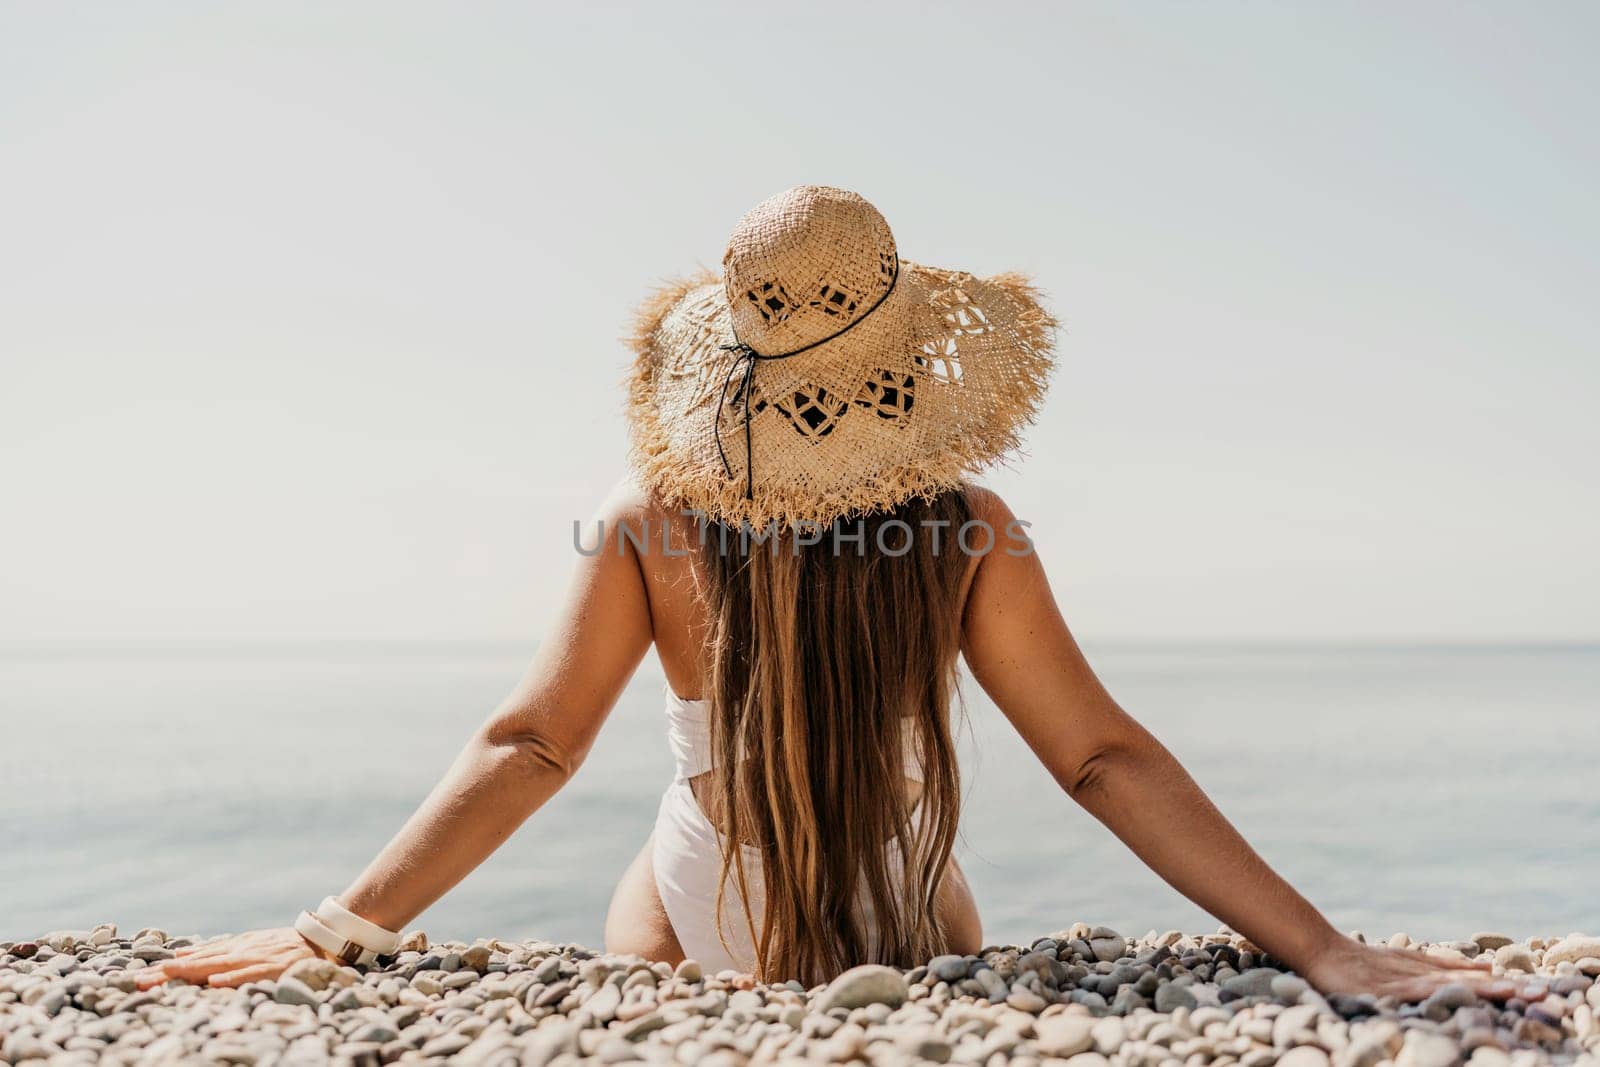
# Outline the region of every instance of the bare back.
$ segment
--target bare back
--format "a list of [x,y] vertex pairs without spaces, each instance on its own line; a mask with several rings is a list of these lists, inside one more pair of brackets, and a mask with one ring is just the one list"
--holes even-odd
[[[636,552],[651,617],[655,647],[670,689],[685,699],[698,699],[704,692],[705,666],[702,657],[708,643],[710,623],[700,591],[705,580],[700,555],[700,528],[693,517],[666,508],[642,493],[632,498],[625,507],[626,522],[645,548]],[[697,798],[713,819],[717,814],[708,774],[693,777],[690,784]],[[969,561],[958,600],[963,611],[980,558],[975,556]],[[921,783],[909,778],[904,782],[908,805],[914,806],[920,797]]]

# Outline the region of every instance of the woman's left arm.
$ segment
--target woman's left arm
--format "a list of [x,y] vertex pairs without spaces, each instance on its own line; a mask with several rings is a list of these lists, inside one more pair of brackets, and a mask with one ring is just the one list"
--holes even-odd
[[[1185,896],[1306,977],[1324,992],[1371,992],[1418,1000],[1448,981],[1467,981],[1489,995],[1510,995],[1509,985],[1487,983],[1483,965],[1367,946],[1337,932],[1322,914],[1264,861],[1214,805],[1174,756],[1118,705],[1096,677],[1061,617],[1038,557],[994,551],[978,563],[964,617],[964,655],[975,678],[997,704],[1064,790],[1112,831],[1153,870]],[[979,516],[995,529],[1007,529],[1014,516],[997,497],[983,492],[974,496]]]
[[474,869],[572,778],[653,639],[646,591],[634,549],[620,534],[619,509],[611,508],[602,532],[588,531],[581,542],[602,546],[597,555],[582,557],[556,625],[542,643],[520,683],[470,739],[448,772],[397,834],[339,899],[349,910],[388,929],[401,929]]

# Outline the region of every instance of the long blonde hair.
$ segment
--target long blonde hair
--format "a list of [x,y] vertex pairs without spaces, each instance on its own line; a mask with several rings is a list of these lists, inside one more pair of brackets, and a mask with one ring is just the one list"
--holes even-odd
[[[911,967],[946,949],[936,899],[954,844],[961,791],[949,718],[960,642],[960,595],[968,557],[957,549],[957,532],[972,515],[963,491],[955,490],[863,519],[840,521],[814,545],[791,530],[765,543],[749,543],[736,528],[710,526],[704,550],[709,631],[706,669],[715,767],[711,813],[721,832],[722,866],[716,910],[719,932],[729,883],[748,901],[742,843],[753,845],[760,855],[766,900],[758,922],[746,903],[743,918],[753,931],[759,978],[821,982],[853,964],[871,961]],[[916,819],[904,791],[903,745],[909,732],[922,765],[923,788]],[[877,935],[870,938],[862,922],[861,902],[869,901]]]

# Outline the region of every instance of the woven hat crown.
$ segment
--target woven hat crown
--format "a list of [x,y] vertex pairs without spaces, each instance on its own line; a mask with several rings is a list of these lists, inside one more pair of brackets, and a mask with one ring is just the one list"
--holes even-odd
[[769,356],[784,353],[830,338],[874,307],[895,282],[898,266],[897,248],[888,224],[876,208],[858,194],[833,187],[802,184],[768,199],[745,214],[732,232],[723,260],[725,289],[733,328],[740,341]]

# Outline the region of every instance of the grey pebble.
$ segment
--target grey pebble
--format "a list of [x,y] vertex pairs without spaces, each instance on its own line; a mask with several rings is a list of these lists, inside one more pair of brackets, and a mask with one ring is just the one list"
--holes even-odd
[[362,1006],[361,998],[354,987],[341,990],[328,1001],[330,1009],[335,1012],[342,1012],[354,1010]]
[[573,979],[564,979],[546,988],[544,992],[535,1000],[535,1007],[548,1007],[559,1003],[573,989]]
[[1194,1009],[1199,1005],[1193,991],[1186,986],[1169,983],[1160,984],[1154,993],[1154,1007],[1158,1012],[1169,1013],[1180,1007]]
[[817,1010],[826,1011],[836,1008],[855,1008],[878,1002],[896,1008],[906,1000],[910,988],[901,971],[886,966],[867,964],[850,969],[832,981],[817,1001]]
[[389,1025],[382,1023],[371,1023],[360,1028],[351,1034],[349,1038],[350,1042],[372,1042],[380,1045],[399,1039],[399,1031]]
[[468,988],[478,983],[480,977],[477,972],[466,970],[459,970],[452,972],[448,972],[442,983],[445,990],[455,990]]
[[316,994],[305,984],[294,978],[280,978],[277,983],[273,996],[276,1003],[288,1005],[301,1005],[315,1008],[318,1003]]
[[1281,973],[1273,977],[1269,984],[1269,991],[1272,996],[1281,1001],[1292,1003],[1298,1002],[1301,997],[1310,988],[1309,983],[1297,975],[1290,973]]
[[1126,952],[1126,942],[1119,936],[1095,938],[1088,943],[1092,954],[1095,959],[1104,962],[1110,962],[1118,959]]
[[1139,1009],[1149,1007],[1149,1002],[1130,986],[1124,986],[1118,992],[1111,1002],[1109,1010],[1115,1015],[1128,1015]]
[[985,995],[993,1002],[999,1002],[1004,1000],[1008,994],[1009,988],[1005,981],[991,968],[982,968],[973,974],[973,979],[979,986]]
[[1268,996],[1272,994],[1272,982],[1282,973],[1273,968],[1252,968],[1221,982],[1221,987],[1226,991],[1240,997],[1253,996]]

